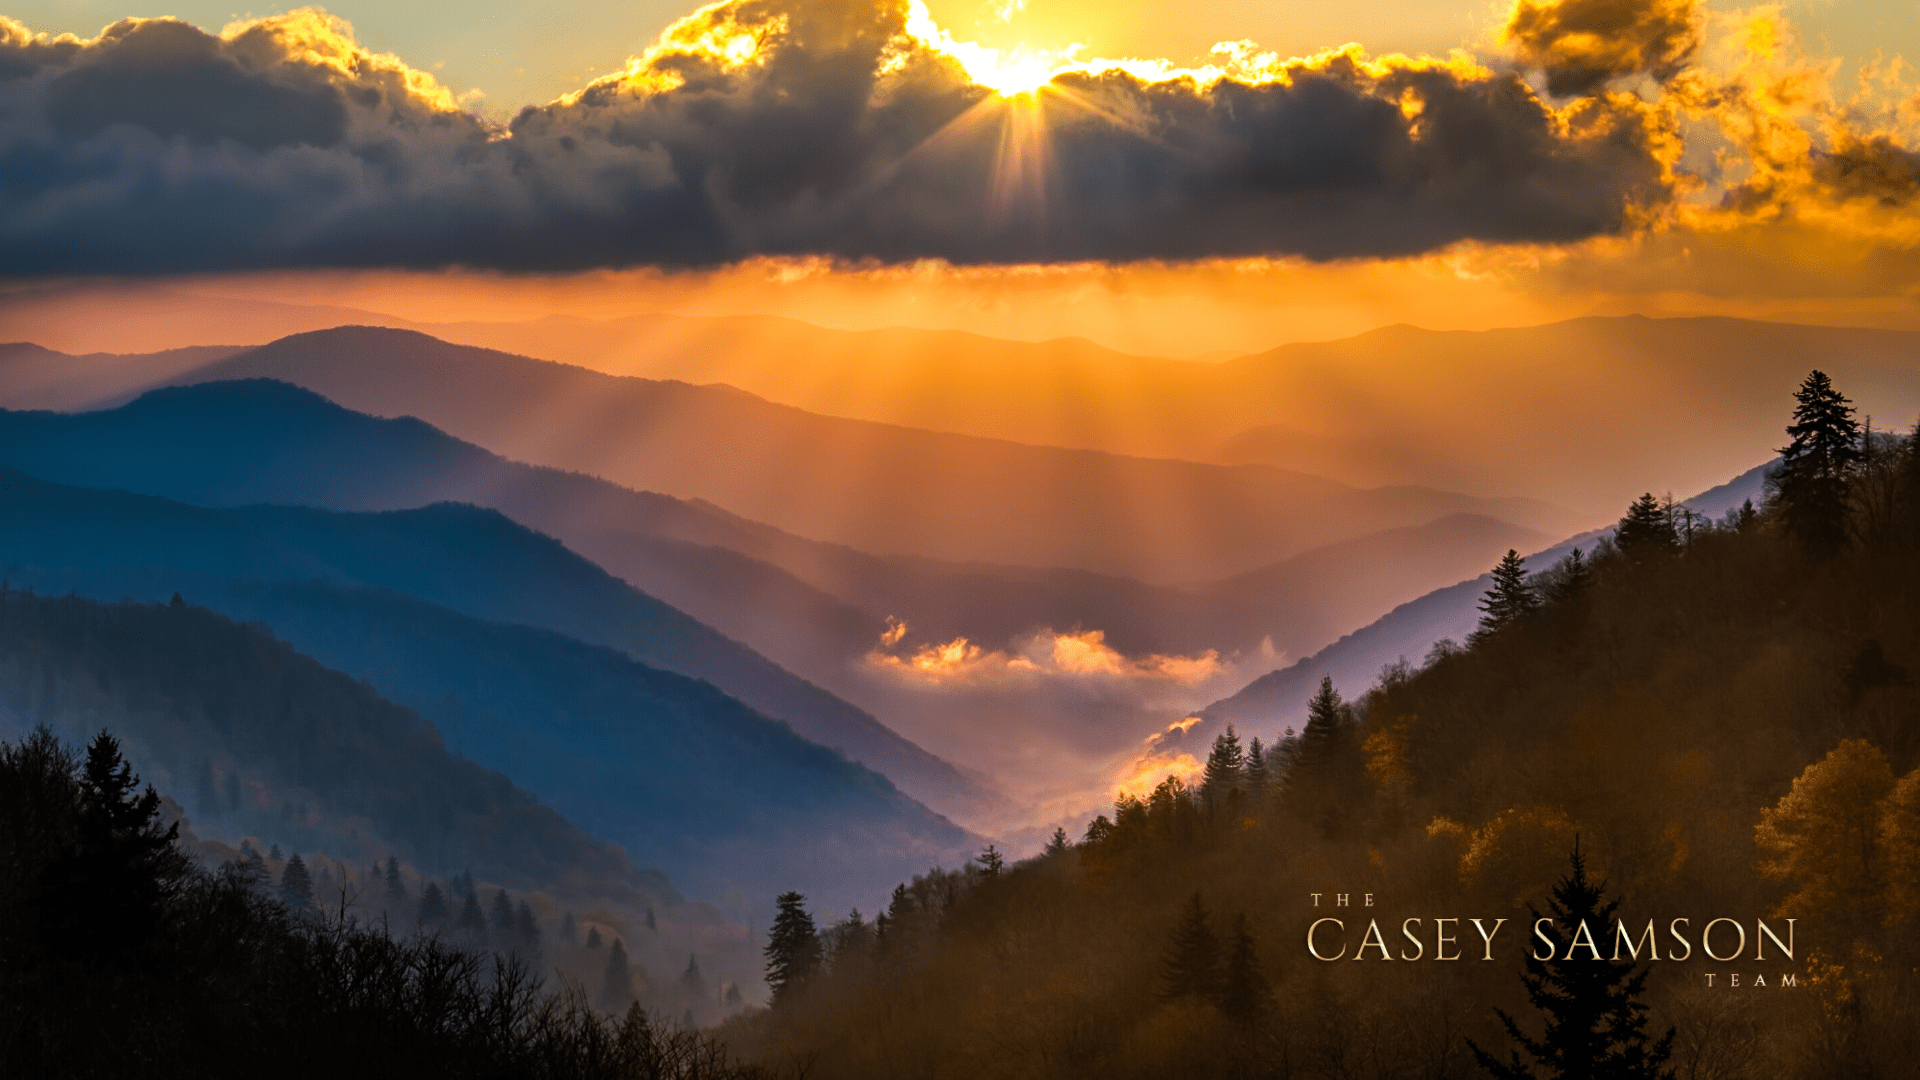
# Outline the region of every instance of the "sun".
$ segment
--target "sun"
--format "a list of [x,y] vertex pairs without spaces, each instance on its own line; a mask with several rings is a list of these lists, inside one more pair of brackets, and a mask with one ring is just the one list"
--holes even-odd
[[1048,86],[1056,75],[1072,65],[1071,49],[1059,53],[1022,47],[1014,49],[997,49],[970,42],[956,41],[950,33],[935,23],[922,0],[911,0],[907,23],[907,32],[923,45],[956,61],[974,84],[991,89],[1004,99],[1031,95]]

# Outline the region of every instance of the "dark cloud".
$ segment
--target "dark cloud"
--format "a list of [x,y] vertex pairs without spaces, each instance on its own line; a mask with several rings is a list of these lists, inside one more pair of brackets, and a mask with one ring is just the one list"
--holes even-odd
[[1920,153],[1902,148],[1884,136],[1846,139],[1830,152],[1815,153],[1811,178],[1837,199],[1868,199],[1886,207],[1901,207],[1920,199]]
[[1009,103],[970,81],[957,62],[905,34],[905,3],[743,0],[701,11],[630,69],[495,128],[461,111],[430,79],[355,46],[343,25],[311,10],[265,20],[224,39],[166,19],[122,22],[91,42],[41,42],[0,21],[0,273],[159,272],[292,266],[480,266],[533,271],[644,263],[707,265],[765,253],[981,263],[1299,254],[1317,259],[1413,254],[1461,240],[1563,242],[1623,229],[1634,208],[1668,198],[1649,110],[1627,98],[1589,97],[1556,114],[1513,75],[1430,61],[1374,61],[1338,53],[1237,80],[1146,82],[1120,71],[1064,75],[1034,104]]
[[1503,35],[1525,61],[1544,70],[1550,94],[1565,96],[1592,93],[1611,79],[1644,73],[1664,82],[1680,71],[1701,43],[1694,0],[1517,0]]

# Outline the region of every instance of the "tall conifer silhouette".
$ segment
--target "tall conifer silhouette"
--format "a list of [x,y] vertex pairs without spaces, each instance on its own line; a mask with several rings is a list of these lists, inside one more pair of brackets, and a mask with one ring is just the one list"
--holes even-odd
[[1555,943],[1552,959],[1540,960],[1530,951],[1522,979],[1531,1003],[1540,1013],[1545,1027],[1539,1039],[1526,1034],[1517,1021],[1503,1010],[1497,1010],[1512,1045],[1505,1062],[1468,1039],[1468,1044],[1482,1068],[1500,1080],[1671,1080],[1672,1070],[1665,1068],[1676,1036],[1672,1029],[1656,1041],[1647,1035],[1647,1009],[1641,999],[1649,969],[1603,956],[1599,946],[1614,923],[1619,901],[1605,897],[1605,884],[1590,882],[1576,836],[1569,873],[1552,890],[1548,906]]

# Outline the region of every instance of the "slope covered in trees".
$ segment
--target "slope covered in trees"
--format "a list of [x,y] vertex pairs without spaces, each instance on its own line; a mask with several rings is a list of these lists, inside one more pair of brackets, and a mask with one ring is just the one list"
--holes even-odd
[[392,854],[435,874],[467,869],[516,888],[533,886],[642,904],[676,898],[658,871],[636,871],[620,850],[589,835],[505,777],[449,752],[434,727],[354,679],[325,667],[268,634],[191,604],[101,604],[83,598],[34,596],[11,587],[0,593],[0,705],[16,730],[42,723],[76,742],[110,726],[153,783],[230,836],[261,835],[360,865]]
[[[659,536],[715,515],[671,498],[621,489],[598,479],[507,462],[413,419],[384,420],[348,411],[310,392],[281,383],[251,381],[155,391],[122,408],[91,414],[0,412],[0,465],[52,483],[155,495],[209,508],[278,503],[281,511],[255,513],[218,551],[231,558],[250,557],[245,545],[261,538],[365,584],[402,591],[476,616],[535,625],[622,650],[642,662],[710,681],[768,716],[786,720],[812,740],[842,748],[944,806],[991,804],[994,797],[950,765],[898,735],[861,710],[587,561],[623,551],[629,558],[606,563],[620,573],[662,559],[670,569],[768,580],[837,635],[852,614],[772,567],[714,552]],[[344,517],[297,510],[296,506],[352,511],[408,510],[448,500],[490,506],[511,518],[453,510],[414,515]],[[865,647],[882,623],[850,632]],[[112,528],[110,515],[92,520]]]
[[578,988],[553,993],[516,957],[486,957],[442,936],[397,940],[381,929],[308,911],[284,887],[277,901],[249,862],[230,862],[215,872],[199,868],[180,850],[177,828],[161,822],[160,797],[133,772],[113,738],[102,732],[81,756],[43,728],[0,748],[0,990],[0,1074],[35,1078],[152,1077],[163,1078],[393,1076],[429,1077],[726,1080],[767,1075],[730,1064],[723,1049],[689,1031],[670,1029],[635,1007],[613,1016],[594,1011]]
[[[804,1049],[836,1076],[1476,1076],[1478,1046],[1500,1067],[1551,1061],[1550,1076],[1911,1076],[1920,1020],[1920,761],[1920,441],[1855,431],[1831,517],[1808,529],[1787,483],[1772,502],[1707,523],[1675,513],[1632,511],[1656,541],[1583,553],[1588,566],[1508,567],[1475,642],[1436,654],[1422,668],[1392,668],[1353,702],[1323,684],[1308,732],[1263,757],[1267,778],[1231,766],[1231,745],[1194,789],[1172,779],[1095,819],[1081,841],[1002,872],[932,873],[896,890],[875,933],[824,928],[825,964],[802,995],[731,1026],[733,1041],[771,1059]],[[1528,966],[1533,908],[1660,927],[1657,950],[1615,953],[1614,924],[1601,922],[1591,961],[1576,927],[1554,925],[1552,964]],[[1483,961],[1472,918],[1508,920]],[[1308,951],[1310,927],[1331,916],[1319,939],[1330,962]],[[1272,987],[1271,1009],[1245,1006],[1256,985]],[[1237,953],[1239,994],[1223,993]],[[1251,946],[1229,931],[1244,915]]]
[[[583,625],[648,627],[640,597],[563,548],[488,511],[450,505],[381,514],[343,514],[300,508],[201,509],[154,498],[65,487],[0,473],[0,571],[16,589],[161,599],[177,594],[239,620],[263,624],[282,640],[426,716],[455,753],[500,771],[575,822],[707,896],[738,887],[755,895],[780,882],[846,890],[891,880],[914,867],[967,849],[968,834],[899,793],[887,780],[701,682],[547,630],[475,618],[464,612],[554,618],[564,608]],[[224,749],[211,732],[164,748],[169,790],[202,815],[195,779]],[[444,606],[403,594],[410,590],[443,600]]]

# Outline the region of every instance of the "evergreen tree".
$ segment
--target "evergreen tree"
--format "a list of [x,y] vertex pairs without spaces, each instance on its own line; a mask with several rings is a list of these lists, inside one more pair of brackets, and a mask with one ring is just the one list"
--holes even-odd
[[522,956],[530,958],[537,957],[541,951],[541,933],[535,913],[528,902],[523,899],[518,905],[515,925],[516,949]]
[[487,921],[474,891],[466,891],[461,912],[456,928],[463,936],[470,947],[483,948],[487,945]]
[[1212,929],[1200,893],[1196,891],[1185,904],[1162,962],[1162,998],[1170,1000],[1185,997],[1197,997],[1212,1001],[1218,994],[1221,986],[1220,953],[1218,940]]
[[1244,913],[1235,916],[1231,944],[1220,989],[1219,1004],[1222,1011],[1230,1020],[1240,1024],[1253,1024],[1272,1008],[1271,989],[1259,966],[1256,943]]
[[423,929],[431,929],[445,926],[451,919],[451,909],[445,896],[437,883],[429,882],[424,887],[416,916],[416,924]]
[[1565,602],[1583,593],[1593,581],[1592,565],[1585,557],[1581,548],[1576,547],[1555,566],[1549,598],[1557,602]]
[[601,1000],[602,1007],[612,1012],[622,1012],[633,1002],[634,994],[628,955],[623,941],[616,937],[610,950],[608,962],[605,969]]
[[406,897],[405,888],[396,856],[390,856],[385,867],[385,887],[386,897],[389,908],[397,908],[404,904]]
[[804,907],[805,896],[791,890],[777,898],[777,913],[765,951],[767,962],[766,981],[772,992],[772,1005],[777,1008],[801,990],[819,970],[822,948],[813,919]]
[[978,857],[981,869],[985,876],[989,878],[997,878],[1001,873],[1004,867],[1004,858],[994,845],[989,844]]
[[1853,420],[1854,410],[1822,371],[1813,370],[1795,393],[1794,423],[1786,429],[1791,441],[1781,452],[1783,461],[1769,476],[1769,485],[1779,504],[1782,521],[1788,533],[1815,557],[1830,557],[1845,547],[1849,536],[1848,501],[1853,469],[1865,458],[1859,424]]
[[1043,851],[1044,856],[1050,857],[1064,854],[1073,846],[1063,828],[1057,827]]
[[680,979],[680,989],[688,997],[704,1000],[709,992],[707,984],[697,962],[697,957],[690,953],[688,965]]
[[588,932],[585,942],[585,948],[590,949],[596,949],[600,948],[603,942],[597,926],[590,926]]
[[310,912],[314,904],[313,886],[309,872],[300,856],[296,852],[287,861],[283,869],[280,885],[280,899],[289,910],[296,913]]
[[1522,980],[1532,1005],[1541,1012],[1545,1029],[1539,1040],[1527,1035],[1507,1012],[1496,1010],[1513,1045],[1505,1063],[1470,1040],[1466,1041],[1482,1068],[1499,1080],[1568,1080],[1594,1078],[1613,1080],[1671,1080],[1674,1071],[1666,1068],[1675,1036],[1672,1029],[1655,1042],[1647,1034],[1647,1009],[1641,1000],[1649,970],[1631,961],[1606,959],[1597,943],[1614,924],[1619,900],[1606,898],[1604,883],[1590,883],[1576,837],[1569,874],[1555,886],[1548,901],[1555,958],[1542,961],[1529,952]]
[[1271,785],[1270,771],[1267,754],[1259,738],[1255,737],[1251,742],[1248,750],[1246,764],[1246,788],[1250,796],[1257,798],[1265,794]]
[[576,920],[572,912],[568,911],[564,913],[559,932],[560,940],[565,944],[571,946],[576,944],[578,936]]
[[1293,767],[1308,772],[1322,768],[1336,758],[1347,740],[1347,708],[1332,684],[1330,676],[1323,676],[1319,689],[1308,704],[1308,721],[1300,736]]
[[514,939],[517,935],[517,921],[513,905],[505,890],[502,888],[497,890],[491,905],[490,918],[490,928],[496,946],[511,950]]
[[1216,737],[1204,768],[1202,787],[1203,797],[1211,804],[1222,801],[1232,792],[1241,790],[1244,782],[1245,755],[1233,726],[1229,725],[1224,733]]
[[[66,856],[47,866],[40,916],[50,942],[87,960],[122,958],[140,949],[160,927],[166,902],[192,867],[176,846],[179,825],[159,826],[160,796],[149,786],[141,793],[139,779],[122,757],[118,742],[104,730],[90,744],[80,772],[74,816],[75,836]],[[50,746],[68,754],[44,727],[33,736],[44,753]]]
[[1518,555],[1516,550],[1510,549],[1492,572],[1493,584],[1477,606],[1482,613],[1478,627],[1470,637],[1470,642],[1483,640],[1515,624],[1537,609],[1540,601],[1527,576],[1524,559]]
[[1613,539],[1615,547],[1623,554],[1636,561],[1673,553],[1679,548],[1679,539],[1670,508],[1646,492],[1630,506],[1627,513],[1617,525]]

